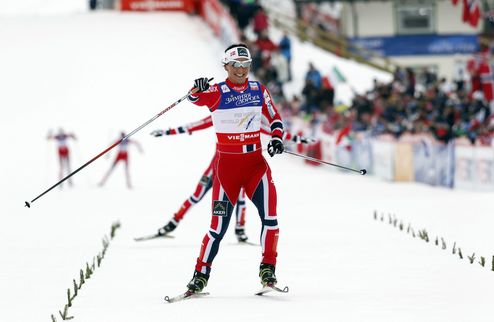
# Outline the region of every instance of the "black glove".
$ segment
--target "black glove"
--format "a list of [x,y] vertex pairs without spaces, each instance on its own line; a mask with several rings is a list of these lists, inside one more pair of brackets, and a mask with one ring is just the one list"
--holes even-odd
[[283,143],[281,139],[277,137],[273,137],[268,144],[268,149],[267,147],[268,154],[272,157],[276,154],[280,154],[284,151],[284,147]]
[[199,78],[194,80],[194,86],[198,91],[196,92],[203,92],[209,89],[210,85],[209,86],[209,81],[207,77],[202,77],[204,78]]
[[296,143],[311,144],[315,143],[316,141],[314,138],[302,136],[303,135],[296,135],[292,137],[292,141]]
[[155,137],[159,137],[163,136],[164,132],[163,130],[155,130],[151,132],[150,135],[153,135]]

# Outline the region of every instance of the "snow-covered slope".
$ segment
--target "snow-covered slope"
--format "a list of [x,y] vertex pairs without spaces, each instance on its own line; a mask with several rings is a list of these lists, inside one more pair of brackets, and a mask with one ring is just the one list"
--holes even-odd
[[[207,112],[186,102],[180,104],[133,137],[144,147],[144,154],[131,150],[131,173],[135,189],[125,189],[122,167],[117,168],[103,189],[96,186],[113,159],[102,157],[74,177],[75,187],[55,189],[34,203],[31,209],[23,208],[24,200],[30,200],[57,181],[56,147],[46,139],[47,132],[61,126],[77,135],[78,141],[69,143],[73,152],[73,168],[80,166],[111,144],[121,130],[130,131],[146,121],[186,93],[197,76],[209,76],[218,81],[226,76],[218,62],[222,47],[198,18],[178,13],[154,14],[128,14],[102,12],[41,17],[11,17],[0,20],[0,103],[2,114],[0,121],[4,152],[0,161],[0,254],[0,321],[49,321],[66,303],[66,292],[79,277],[79,271],[101,251],[101,240],[116,219],[122,223],[101,265],[81,289],[68,313],[78,321],[231,321],[490,321],[493,314],[490,303],[494,293],[494,274],[491,270],[494,238],[490,230],[494,208],[491,194],[451,191],[413,184],[390,184],[367,177],[339,173],[323,167],[309,167],[295,157],[284,154],[269,160],[278,191],[278,209],[280,228],[279,259],[277,274],[281,285],[290,285],[290,293],[259,298],[252,295],[260,286],[257,275],[261,253],[259,247],[235,245],[232,228],[227,234],[215,262],[208,288],[210,297],[167,305],[163,296],[181,293],[190,278],[202,238],[209,225],[209,195],[188,214],[175,233],[176,238],[137,243],[132,238],[153,232],[167,221],[191,192],[211,158],[215,146],[212,130],[185,136],[154,138],[147,134],[153,129],[177,125],[204,117]],[[448,249],[444,250],[373,218],[374,209],[394,214],[407,225],[411,223],[415,230],[426,228],[433,240],[436,235],[445,238]],[[255,208],[248,202],[247,232],[253,242],[257,240],[260,227]],[[455,241],[466,256],[463,260],[450,252]],[[476,263],[481,255],[488,260],[485,268]],[[478,259],[470,265],[466,257],[475,252]]]

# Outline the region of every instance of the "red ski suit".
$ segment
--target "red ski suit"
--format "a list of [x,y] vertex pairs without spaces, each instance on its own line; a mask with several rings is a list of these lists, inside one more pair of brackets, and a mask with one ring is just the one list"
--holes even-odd
[[[179,210],[174,214],[173,218],[176,222],[180,222],[184,217],[191,207],[201,201],[204,196],[212,187],[212,183],[214,159],[216,156],[216,152],[209,165],[202,175],[192,195],[188,199],[184,201]],[[211,115],[204,118],[198,121],[174,128],[170,128],[162,133],[166,135],[174,135],[186,133],[190,134],[212,127],[213,123]],[[246,211],[245,200],[245,191],[241,189],[236,206],[236,228],[243,228],[245,224],[245,215]],[[284,133],[284,140],[286,141],[290,140],[296,143],[303,137],[299,136],[293,136],[290,132],[286,131]],[[262,122],[261,127],[261,133],[267,135],[271,135],[271,129],[269,124]]]
[[207,106],[210,110],[217,137],[217,154],[213,162],[213,183],[212,220],[208,233],[204,236],[201,249],[196,266],[196,271],[209,275],[212,263],[218,251],[220,242],[226,231],[241,188],[244,188],[247,195],[257,208],[262,222],[262,229],[260,238],[262,249],[262,263],[276,265],[277,245],[279,230],[277,221],[276,202],[277,198],[276,191],[269,166],[263,156],[260,138],[261,121],[264,117],[271,128],[271,137],[283,138],[283,125],[269,92],[263,85],[258,82],[247,81],[241,85],[236,85],[227,80],[221,83],[212,85],[207,91],[189,95],[189,101],[200,106]]

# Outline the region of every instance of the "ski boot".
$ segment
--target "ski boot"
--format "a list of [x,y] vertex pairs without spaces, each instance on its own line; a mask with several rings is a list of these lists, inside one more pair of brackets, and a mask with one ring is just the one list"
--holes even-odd
[[267,264],[261,263],[260,268],[259,276],[261,279],[261,284],[264,286],[272,286],[276,285],[277,281],[275,274],[275,266],[271,264]]
[[158,234],[159,236],[163,236],[168,234],[174,230],[175,230],[178,225],[178,223],[175,219],[171,219],[166,225],[162,227],[158,230]]
[[235,229],[235,234],[237,238],[238,242],[246,242],[248,240],[248,236],[245,233],[245,229],[242,227]]
[[189,291],[193,293],[200,293],[207,285],[208,280],[209,276],[205,274],[195,271],[193,277],[187,286],[188,290]]

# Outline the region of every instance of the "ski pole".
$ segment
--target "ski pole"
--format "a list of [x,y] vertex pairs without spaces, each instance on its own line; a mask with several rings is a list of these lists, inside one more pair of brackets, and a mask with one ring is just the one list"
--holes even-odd
[[[29,202],[25,200],[25,207],[30,208],[32,203],[74,175],[87,166],[93,162],[130,137],[152,122],[165,113],[180,103],[184,100],[191,94],[196,93],[198,89],[194,88],[188,92],[188,93],[172,104],[163,110],[131,132],[124,137],[107,148],[87,162],[71,173],[46,190],[36,197]],[[209,79],[210,82],[213,78]]]
[[329,165],[343,169],[359,173],[359,174],[364,175],[367,173],[367,170],[365,169],[358,170],[339,165],[328,162],[318,159],[300,154],[293,152],[285,150],[283,153],[285,153],[297,156],[305,159],[323,164]]

